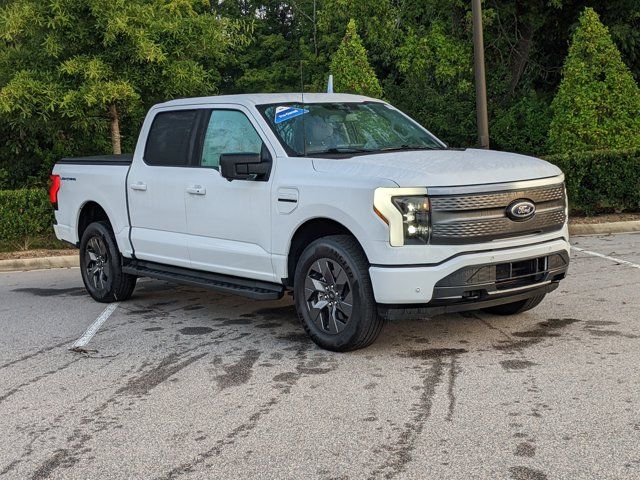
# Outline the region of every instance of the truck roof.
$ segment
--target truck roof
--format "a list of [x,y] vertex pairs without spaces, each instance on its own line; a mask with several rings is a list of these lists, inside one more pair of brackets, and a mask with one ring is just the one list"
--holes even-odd
[[[299,92],[295,93],[264,93],[248,94],[226,95],[202,97],[176,99],[156,105],[159,107],[182,106],[196,104],[220,104],[224,103],[237,104],[248,106],[252,106],[264,104],[289,103],[302,101],[302,94]],[[354,102],[381,101],[376,99],[360,95],[329,93],[304,93],[304,103],[341,103]]]

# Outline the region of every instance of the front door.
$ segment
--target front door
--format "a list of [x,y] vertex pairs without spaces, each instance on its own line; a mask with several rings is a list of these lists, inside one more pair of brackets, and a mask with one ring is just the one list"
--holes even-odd
[[149,131],[146,147],[142,153],[136,150],[136,155],[142,155],[134,160],[127,182],[129,208],[131,223],[131,238],[136,257],[145,260],[189,268],[190,264],[187,239],[188,235],[185,208],[186,190],[192,179],[191,157],[197,138],[197,128],[201,110],[190,109],[159,112],[154,118]]
[[271,236],[270,181],[240,180],[229,181],[221,176],[219,170],[220,155],[227,153],[261,153],[263,146],[263,140],[258,132],[260,127],[255,123],[250,114],[238,106],[220,107],[210,110],[201,144],[199,168],[194,168],[187,190],[186,201],[187,226],[189,234],[189,249],[192,268],[226,274],[269,281],[275,281],[270,252],[271,248]]

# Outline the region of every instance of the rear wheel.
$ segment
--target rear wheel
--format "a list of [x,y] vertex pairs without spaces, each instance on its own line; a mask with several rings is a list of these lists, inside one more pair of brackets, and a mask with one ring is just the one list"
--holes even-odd
[[368,262],[361,248],[352,236],[345,235],[336,235],[319,239],[310,244],[303,252],[297,264],[294,279],[294,293],[296,309],[303,326],[313,341],[322,348],[334,351],[348,351],[366,347],[376,340],[384,324],[384,320],[378,314],[368,271]]
[[486,308],[482,311],[498,315],[512,315],[524,312],[532,309],[542,302],[545,297],[545,294],[540,295],[516,302]]
[[135,288],[137,277],[122,272],[122,259],[113,233],[110,226],[107,222],[94,222],[89,225],[84,232],[80,244],[80,265],[83,281],[88,292],[96,301],[107,303],[129,299]]

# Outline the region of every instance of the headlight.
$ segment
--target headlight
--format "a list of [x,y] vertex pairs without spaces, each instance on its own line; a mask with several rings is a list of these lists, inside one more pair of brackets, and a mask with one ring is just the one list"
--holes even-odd
[[374,211],[389,227],[389,241],[392,246],[415,245],[423,245],[429,243],[430,225],[429,201],[426,188],[379,188],[374,191]]
[[403,220],[403,226],[404,244],[427,244],[429,239],[430,231],[430,215],[429,200],[427,196],[393,196],[392,200],[394,204],[402,214]]

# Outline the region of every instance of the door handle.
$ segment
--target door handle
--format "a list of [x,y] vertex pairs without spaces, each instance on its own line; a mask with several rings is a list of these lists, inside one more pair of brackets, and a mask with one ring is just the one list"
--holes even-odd
[[186,188],[186,190],[189,194],[196,195],[206,195],[206,189],[203,187],[199,185],[194,185]]
[[139,181],[130,185],[130,186],[132,190],[145,191],[147,190],[147,185],[144,183]]

